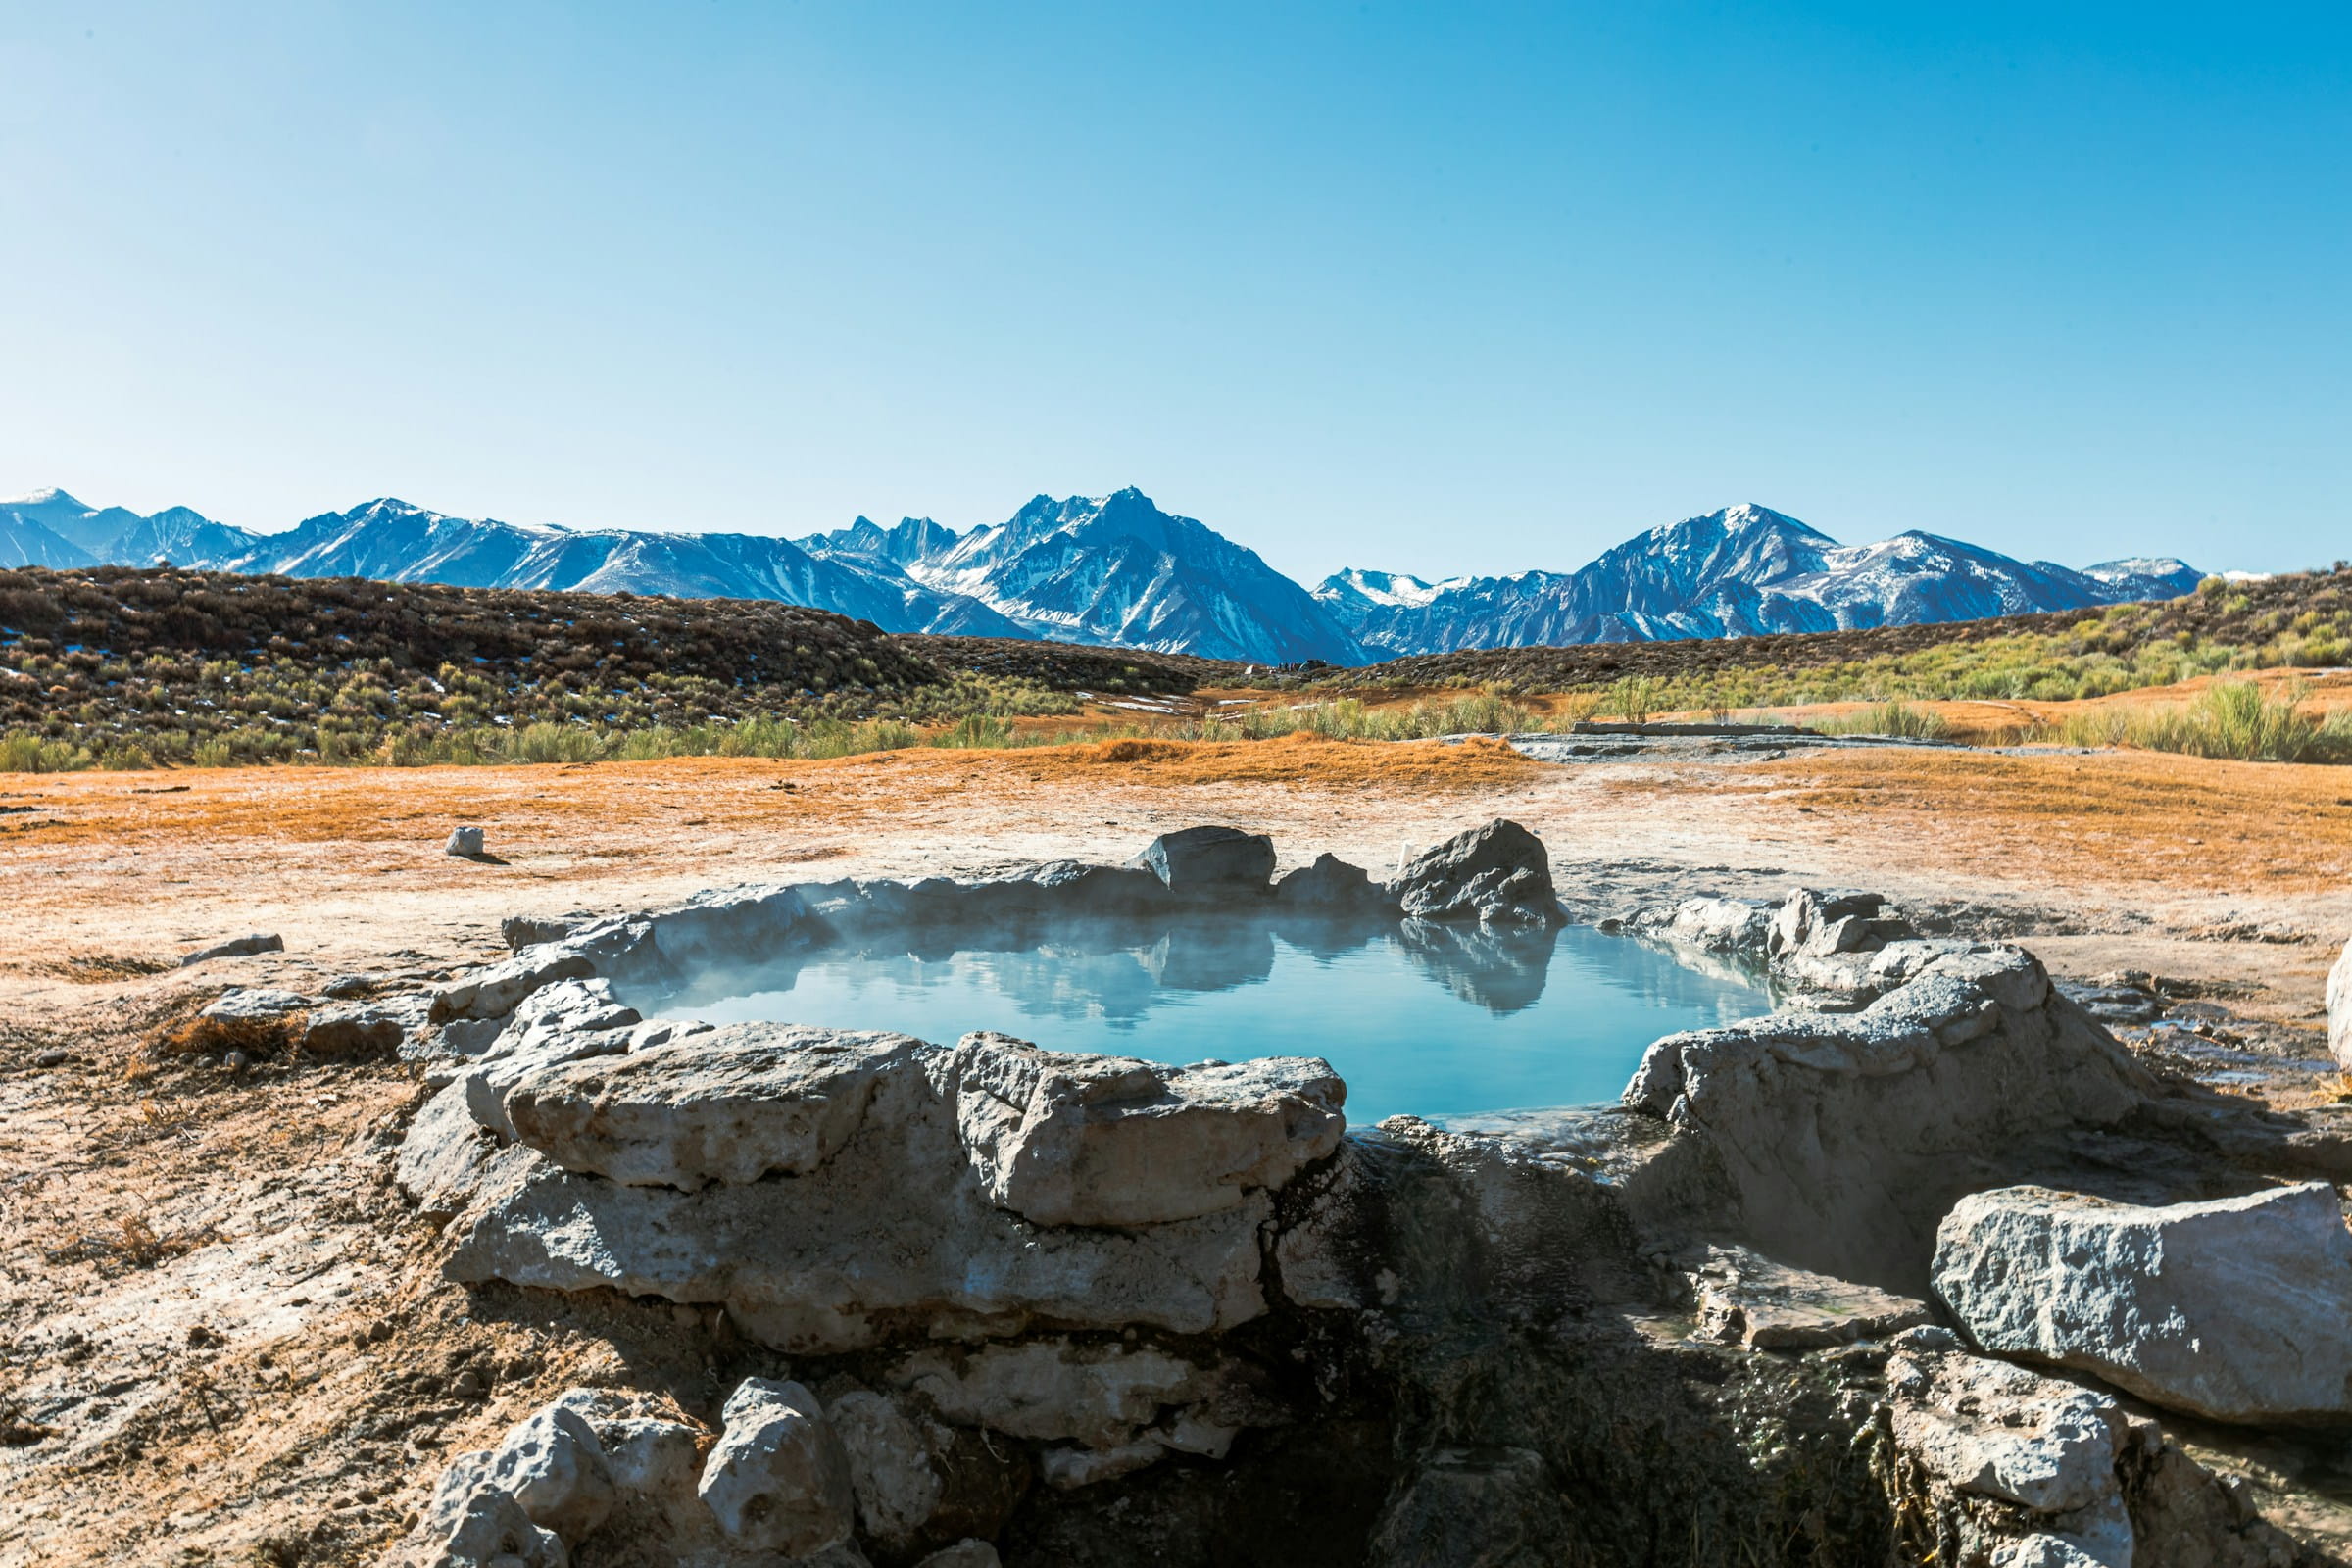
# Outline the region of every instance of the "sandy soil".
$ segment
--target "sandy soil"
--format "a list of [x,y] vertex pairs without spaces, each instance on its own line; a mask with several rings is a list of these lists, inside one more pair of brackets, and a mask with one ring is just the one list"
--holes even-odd
[[[914,752],[822,763],[726,760],[510,769],[193,771],[0,777],[0,1563],[363,1563],[393,1536],[450,1448],[477,1446],[557,1389],[628,1371],[694,1400],[753,1365],[682,1342],[666,1312],[593,1298],[526,1311],[439,1285],[420,1260],[431,1240],[389,1192],[387,1154],[418,1086],[397,1063],[261,1062],[241,1071],[148,1053],[157,1033],[231,982],[308,989],[348,970],[410,988],[490,956],[504,914],[634,907],[716,884],[914,871],[969,874],[1058,856],[1122,858],[1165,828],[1215,820],[1274,833],[1288,865],[1327,849],[1374,868],[1477,820],[1508,814],[1546,838],[1564,893],[1591,917],[1695,891],[1775,892],[1799,883],[1877,888],[1962,930],[2015,933],[2064,976],[2149,970],[2285,1055],[2319,1051],[2323,975],[2352,924],[2352,772],[2112,754],[2022,757],[1907,749],[1736,765],[1541,765],[1491,744],[1382,747],[1297,741],[1223,746],[1133,741],[1022,753]],[[167,968],[191,948],[251,930],[281,933],[285,954]],[[497,864],[450,858],[440,847],[456,822],[484,825]]]

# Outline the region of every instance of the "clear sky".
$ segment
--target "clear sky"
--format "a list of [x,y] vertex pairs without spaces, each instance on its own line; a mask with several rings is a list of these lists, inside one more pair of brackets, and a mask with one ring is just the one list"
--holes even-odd
[[0,494],[58,483],[95,504],[182,505],[265,529],[381,494],[510,521],[794,532],[913,512],[958,525],[1001,519],[1029,496],[1141,487],[1309,579],[1347,564],[1438,573],[1574,566],[1630,532],[1739,500],[1765,502],[1851,541],[1921,527],[2071,564],[2142,551],[2265,570],[2352,554],[2352,7],[2090,3],[1420,5],[855,3],[7,4],[0,22]]

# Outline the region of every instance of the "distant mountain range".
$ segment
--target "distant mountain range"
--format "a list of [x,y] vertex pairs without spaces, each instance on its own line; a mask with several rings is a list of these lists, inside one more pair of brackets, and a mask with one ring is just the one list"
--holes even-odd
[[1455,578],[1434,583],[1401,574],[1343,570],[1318,585],[1315,594],[1368,652],[1384,657],[1459,649],[1753,635],[1962,620],[2177,596],[2193,590],[2201,574],[2176,559],[2128,559],[2076,570],[2045,562],[2026,563],[1963,542],[1912,530],[1873,545],[1844,546],[1792,517],[1755,505],[1741,505],[1661,526],[1613,548],[1577,571]]
[[1758,506],[1737,506],[1648,531],[1577,570],[1428,581],[1400,574],[1349,568],[1308,590],[1196,519],[1169,514],[1133,487],[1102,498],[1034,498],[1004,522],[958,532],[929,519],[907,517],[889,529],[861,516],[848,527],[794,539],[748,534],[572,529],[453,517],[389,498],[312,517],[283,533],[264,534],[218,522],[182,506],[144,515],[120,508],[93,508],[57,489],[0,502],[0,565],[175,564],[222,571],[434,581],[458,585],[781,600],[832,610],[891,631],[1040,638],[1174,651],[1266,664],[1321,660],[1338,663],[1463,648],[1707,637],[1962,619],[2173,596],[2192,590],[2200,575],[2179,560],[2128,560],[2071,570],[1915,531],[1868,546],[1843,546],[1793,518]]

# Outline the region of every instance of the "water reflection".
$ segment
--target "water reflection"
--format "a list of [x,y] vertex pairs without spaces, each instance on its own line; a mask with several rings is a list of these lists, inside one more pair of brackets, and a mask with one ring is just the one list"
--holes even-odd
[[941,1042],[981,1027],[1020,1035],[1053,1049],[1103,1051],[1173,1061],[1287,1054],[1322,1054],[1348,1080],[1350,1119],[1369,1120],[1403,1110],[1432,1115],[1587,1102],[1613,1098],[1652,1038],[1764,1011],[1770,1004],[1746,975],[1699,972],[1635,941],[1583,927],[1502,931],[1376,919],[1258,918],[1201,914],[1181,918],[1050,924],[1023,930],[927,928],[853,939],[749,967],[705,972],[667,998],[631,998],[648,1014],[897,1029]]

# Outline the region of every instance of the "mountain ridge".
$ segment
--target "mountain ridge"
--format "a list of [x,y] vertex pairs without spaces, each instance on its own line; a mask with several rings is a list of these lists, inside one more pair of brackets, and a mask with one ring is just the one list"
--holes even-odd
[[1844,545],[1790,515],[1748,502],[1644,530],[1573,570],[1439,578],[1349,567],[1308,589],[1200,520],[1167,512],[1132,485],[1100,497],[1035,495],[1004,521],[959,531],[925,516],[885,526],[861,515],[845,527],[799,536],[526,524],[450,515],[389,496],[307,517],[287,531],[263,535],[177,506],[143,515],[122,507],[95,508],[55,487],[0,502],[0,564],[68,567],[157,563],[234,572],[707,598],[769,599],[831,610],[894,633],[1044,639],[1199,655],[1259,664],[1351,663],[1465,649],[1722,637],[1947,621],[2173,596],[2193,587],[2200,574],[2174,558],[2131,557],[2079,569],[2013,557],[1916,529],[1866,545]]

